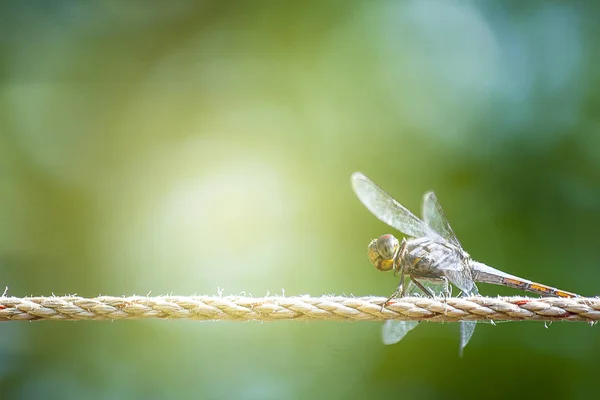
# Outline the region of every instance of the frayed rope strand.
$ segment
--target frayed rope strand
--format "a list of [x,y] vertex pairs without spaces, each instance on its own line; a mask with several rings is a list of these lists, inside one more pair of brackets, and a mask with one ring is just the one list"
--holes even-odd
[[303,296],[293,297],[273,296],[256,298],[243,296],[164,296],[146,297],[142,296],[120,297],[103,296],[94,298],[85,298],[73,296],[32,297],[20,298],[2,296],[0,300],[0,321],[33,320],[113,320],[136,319],[171,319],[253,321],[299,320],[358,321],[411,320],[439,322],[455,322],[463,320],[478,321],[519,321],[523,320],[546,321],[579,321],[591,323],[600,320],[600,298],[568,298],[490,297],[440,298],[410,297],[395,299],[382,309],[382,305],[386,299],[382,297]]

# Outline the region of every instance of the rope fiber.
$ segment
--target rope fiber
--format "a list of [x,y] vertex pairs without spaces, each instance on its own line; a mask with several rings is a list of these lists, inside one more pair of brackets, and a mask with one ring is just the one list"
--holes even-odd
[[253,321],[299,320],[358,321],[411,320],[439,322],[455,322],[463,320],[478,321],[580,321],[592,324],[600,319],[600,298],[575,298],[485,297],[479,296],[459,298],[452,297],[446,298],[411,297],[393,299],[386,307],[381,308],[387,298],[381,297],[303,296],[289,297],[281,296],[255,297],[239,296],[142,296],[120,297],[105,296],[88,298],[74,296],[30,297],[23,298],[2,296],[0,300],[0,321],[33,320],[113,320],[136,319],[171,319]]

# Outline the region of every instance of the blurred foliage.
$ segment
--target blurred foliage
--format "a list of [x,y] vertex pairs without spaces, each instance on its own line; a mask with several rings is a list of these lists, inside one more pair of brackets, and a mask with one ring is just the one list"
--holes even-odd
[[[265,293],[387,295],[396,287],[395,278],[375,271],[365,258],[368,240],[390,230],[362,207],[350,189],[349,176],[357,169],[367,174],[413,211],[419,211],[422,192],[434,189],[465,248],[474,258],[514,274],[587,295],[599,294],[597,230],[600,220],[600,46],[599,3],[588,1],[382,1],[234,2],[171,0],[16,1],[0,1],[0,273],[12,296],[63,294],[210,294]],[[240,324],[182,321],[126,321],[111,323],[4,323],[0,337],[0,398],[15,399],[113,399],[204,398],[208,399],[403,398],[590,398],[600,350],[599,331],[584,324],[555,324],[546,329],[542,323],[480,324],[462,359],[458,358],[458,326],[424,324],[395,346],[382,346],[379,324],[307,323]],[[483,295],[517,294],[511,289],[479,285]]]

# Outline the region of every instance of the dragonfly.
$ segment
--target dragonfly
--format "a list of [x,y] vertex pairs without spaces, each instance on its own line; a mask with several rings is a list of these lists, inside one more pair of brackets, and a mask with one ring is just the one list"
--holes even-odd
[[[381,271],[394,271],[394,275],[400,275],[398,289],[388,298],[383,307],[395,298],[407,296],[450,296],[452,285],[460,289],[459,297],[475,296],[479,294],[476,282],[501,285],[547,296],[571,298],[580,296],[573,293],[530,281],[504,272],[473,260],[463,248],[451,227],[434,192],[425,193],[422,206],[422,221],[361,172],[356,172],[350,177],[354,191],[365,207],[380,220],[407,236],[400,241],[391,234],[385,234],[371,241],[368,246],[368,256],[371,264]],[[405,321],[387,320],[383,327],[383,344],[393,344],[399,342],[407,333],[418,325],[419,321]],[[472,337],[477,321],[461,321],[459,355],[462,356],[464,348]]]

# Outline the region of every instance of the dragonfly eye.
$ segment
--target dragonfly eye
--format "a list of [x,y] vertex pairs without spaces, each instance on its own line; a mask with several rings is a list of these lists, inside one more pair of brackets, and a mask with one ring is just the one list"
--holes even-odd
[[387,234],[377,239],[377,250],[381,257],[385,259],[392,259],[394,256],[399,246],[398,240],[393,235]]
[[384,271],[392,270],[394,262],[393,258],[399,246],[398,240],[392,235],[384,235],[377,239],[372,240],[368,248],[368,255],[371,263],[379,270]]

